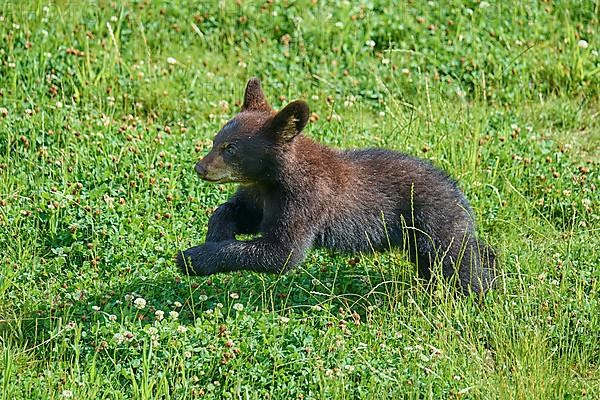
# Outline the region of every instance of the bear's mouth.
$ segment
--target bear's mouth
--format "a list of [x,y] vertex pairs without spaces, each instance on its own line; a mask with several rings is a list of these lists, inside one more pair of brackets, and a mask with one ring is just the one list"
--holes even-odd
[[233,182],[230,177],[217,177],[217,178],[205,176],[200,176],[200,179],[212,183],[224,183]]
[[229,175],[225,176],[216,177],[212,176],[200,176],[200,180],[201,179],[210,183],[243,183],[244,181],[245,180],[236,177],[234,176]]

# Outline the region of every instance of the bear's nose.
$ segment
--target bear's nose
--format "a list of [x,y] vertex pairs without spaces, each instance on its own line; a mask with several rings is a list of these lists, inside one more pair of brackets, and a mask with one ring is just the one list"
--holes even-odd
[[200,177],[205,177],[207,173],[207,171],[205,167],[203,166],[201,162],[198,162],[195,166],[195,170]]

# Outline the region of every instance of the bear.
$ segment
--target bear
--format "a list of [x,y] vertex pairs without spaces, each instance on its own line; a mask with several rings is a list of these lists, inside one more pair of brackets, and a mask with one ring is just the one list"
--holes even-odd
[[[418,275],[428,280],[439,275],[452,280],[460,292],[482,294],[492,287],[495,277],[495,252],[476,237],[473,213],[467,200],[454,181],[445,173],[428,162],[400,152],[376,148],[347,150],[334,149],[318,143],[302,133],[310,117],[308,104],[301,100],[293,101],[277,112],[271,108],[256,77],[247,82],[241,111],[222,127],[214,139],[211,151],[194,166],[201,180],[214,183],[239,183],[237,191],[227,202],[218,207],[209,220],[205,243],[177,253],[176,262],[184,274],[204,275],[241,270],[281,274],[300,264],[311,247],[325,248],[347,253],[382,251],[395,247],[406,251],[410,260],[417,266]],[[235,238],[240,234],[260,235],[244,241]]]

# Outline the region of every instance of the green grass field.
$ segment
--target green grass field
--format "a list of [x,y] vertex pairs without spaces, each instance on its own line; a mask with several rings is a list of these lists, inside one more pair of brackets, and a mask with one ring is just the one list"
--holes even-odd
[[[482,1],[339,2],[291,0],[285,2],[131,1],[124,3],[86,0],[44,1],[0,1],[0,398],[7,399],[185,399],[190,398],[275,399],[600,399],[600,54],[600,4],[597,0],[488,2]],[[444,286],[425,287],[402,252],[349,256],[313,249],[303,266],[282,277],[242,273],[191,279],[180,275],[171,259],[177,251],[203,242],[209,214],[235,191],[235,185],[210,185],[197,179],[192,165],[210,149],[212,137],[238,110],[247,78],[258,75],[275,109],[298,97],[307,100],[314,115],[304,134],[335,147],[386,147],[426,158],[456,178],[476,212],[480,236],[498,250],[502,280],[482,303],[457,295]]]

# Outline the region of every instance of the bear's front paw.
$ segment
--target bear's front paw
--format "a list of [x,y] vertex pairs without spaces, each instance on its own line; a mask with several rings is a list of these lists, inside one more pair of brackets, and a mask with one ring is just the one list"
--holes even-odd
[[210,275],[218,272],[215,264],[214,266],[215,254],[218,247],[217,243],[211,242],[206,243],[183,251],[178,252],[175,260],[182,273],[186,275]]
[[195,274],[192,266],[192,262],[190,258],[186,256],[184,251],[178,251],[177,255],[174,258],[174,260],[180,270],[181,273],[185,275],[193,275]]

